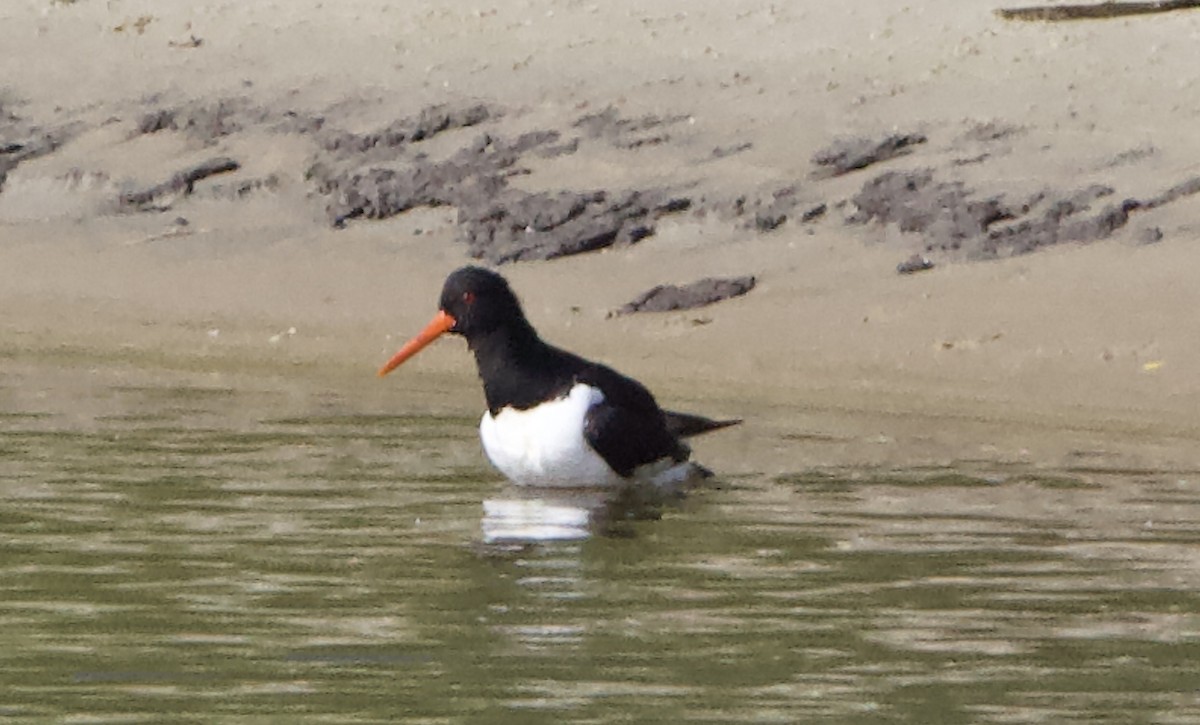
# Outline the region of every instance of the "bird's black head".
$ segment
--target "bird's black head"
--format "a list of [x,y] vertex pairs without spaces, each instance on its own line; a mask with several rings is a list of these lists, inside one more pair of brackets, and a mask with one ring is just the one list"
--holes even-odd
[[454,325],[447,331],[471,338],[490,333],[501,328],[527,325],[520,303],[504,278],[495,272],[475,266],[465,266],[451,273],[445,281],[438,308],[454,319]]
[[385,375],[413,356],[441,335],[447,333],[459,334],[467,338],[468,345],[476,354],[495,357],[494,353],[483,353],[482,350],[527,349],[539,339],[522,312],[519,302],[503,277],[483,268],[468,266],[459,269],[449,275],[444,285],[437,312],[427,326],[405,344],[379,371],[379,375]]

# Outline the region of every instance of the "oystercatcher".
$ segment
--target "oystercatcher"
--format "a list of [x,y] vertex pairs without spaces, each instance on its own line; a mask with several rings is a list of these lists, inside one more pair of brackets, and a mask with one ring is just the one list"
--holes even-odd
[[680,439],[737,424],[738,420],[712,420],[701,416],[662,410],[644,385],[603,365],[544,343],[525,316],[517,298],[502,275],[471,265],[451,273],[445,281],[438,309],[431,322],[404,346],[378,371],[380,376],[386,375],[444,333],[461,334],[474,354],[488,409],[479,425],[483,447],[490,462],[514,483],[527,486],[576,488],[644,484],[665,487],[683,484],[708,473],[690,460],[690,448]]

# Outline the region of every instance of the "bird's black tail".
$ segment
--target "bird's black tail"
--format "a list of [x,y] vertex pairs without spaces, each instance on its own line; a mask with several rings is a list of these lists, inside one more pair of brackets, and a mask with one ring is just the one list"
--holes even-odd
[[696,415],[671,411],[663,411],[668,429],[673,435],[679,438],[685,438],[735,425],[741,423],[741,419],[723,420],[714,420]]

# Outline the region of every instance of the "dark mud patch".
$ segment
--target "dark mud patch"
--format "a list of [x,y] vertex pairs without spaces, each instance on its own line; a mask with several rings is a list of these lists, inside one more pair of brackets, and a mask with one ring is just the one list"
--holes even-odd
[[1176,184],[1159,194],[1143,199],[1130,198],[1106,204],[1096,211],[1092,202],[1112,195],[1112,189],[1102,186],[1089,187],[1071,196],[1054,200],[1042,206],[1040,217],[991,230],[981,246],[980,258],[1029,253],[1043,247],[1064,242],[1088,243],[1108,238],[1117,230],[1125,226],[1133,213],[1157,208],[1200,192],[1200,177],[1195,177]]
[[385,151],[400,149],[406,145],[427,141],[447,131],[473,127],[503,115],[498,109],[484,104],[475,104],[462,107],[439,105],[424,108],[415,116],[399,119],[379,130],[361,134],[334,131],[325,134],[321,140],[321,146],[325,151],[344,156],[362,154],[377,150]]
[[[311,136],[315,150],[304,175],[324,201],[330,224],[339,228],[354,220],[382,220],[422,207],[453,206],[458,212],[459,237],[469,256],[495,263],[548,259],[600,249],[616,244],[633,244],[654,234],[657,219],[689,209],[692,199],[659,187],[620,189],[590,188],[529,192],[513,187],[510,178],[529,173],[520,163],[525,156],[544,158],[576,153],[582,143],[597,142],[628,151],[669,141],[666,129],[685,120],[686,116],[624,118],[612,108],[578,118],[564,131],[542,128],[507,137],[494,129],[506,112],[491,104],[433,105],[364,134],[338,129],[322,116],[257,104],[245,97],[158,107],[143,114],[136,123],[135,134],[182,133],[207,144],[252,129]],[[178,173],[160,184],[122,194],[117,206],[126,211],[162,210],[173,200],[191,193],[198,180],[233,167],[208,164]],[[424,143],[450,132],[465,134],[458,149],[435,158]],[[261,187],[250,181],[229,188],[235,197]]]
[[748,151],[753,148],[753,143],[748,141],[712,148],[711,159],[721,159],[740,154]]
[[121,194],[118,200],[118,208],[124,211],[164,210],[169,207],[172,199],[182,196],[188,196],[193,192],[195,183],[215,175],[236,171],[241,165],[233,159],[220,156],[195,165],[176,173],[168,180],[144,189],[131,191]]
[[654,234],[654,223],[663,216],[687,210],[692,203],[688,197],[674,196],[663,189],[611,193],[606,191],[541,193],[512,192],[459,207],[459,220],[470,256],[497,264],[531,260],[546,260],[623,244],[633,244]]
[[962,142],[988,144],[1019,135],[1025,132],[1024,128],[1020,126],[993,121],[987,121],[974,124],[960,136]]
[[513,139],[504,139],[483,134],[444,160],[432,160],[418,151],[410,152],[407,143],[371,147],[375,152],[366,163],[360,163],[360,156],[356,152],[344,153],[340,149],[333,155],[321,157],[308,169],[307,177],[316,184],[318,192],[328,197],[326,211],[331,223],[340,227],[353,218],[384,219],[418,207],[457,206],[468,204],[475,198],[493,195],[508,187],[507,176],[520,171],[512,169],[522,154],[537,146],[557,140],[557,133],[532,133]]
[[326,124],[324,117],[289,109],[279,109],[259,104],[247,97],[231,97],[212,101],[205,100],[155,108],[143,114],[137,122],[135,132],[139,134],[152,134],[164,131],[180,132],[205,143],[210,143],[245,130],[264,127],[277,132],[316,133]]
[[[710,216],[754,235],[822,221],[834,208],[849,226],[891,228],[900,231],[900,273],[923,271],[946,261],[984,259],[1023,254],[1066,242],[1086,243],[1107,238],[1129,223],[1130,216],[1200,192],[1200,178],[1187,180],[1147,199],[1121,198],[1112,186],[991,193],[952,178],[955,169],[1008,153],[1007,141],[1026,129],[997,122],[975,124],[951,139],[951,151],[963,153],[960,159],[938,155],[937,166],[886,171],[870,177],[852,197],[830,198],[831,179],[903,157],[909,166],[931,144],[924,132],[837,139],[811,157],[816,169],[802,181],[783,178],[749,192],[735,188],[692,194],[707,178],[719,177],[721,160],[754,147],[743,137],[713,147],[667,183],[654,171],[647,182],[618,187],[589,184],[586,175],[576,184],[532,191],[516,180],[535,174],[536,160],[578,154],[645,167],[648,158],[636,156],[650,147],[695,142],[688,114],[624,116],[612,106],[565,121],[555,128],[523,128],[510,111],[489,103],[440,104],[418,109],[366,133],[339,128],[337,110],[314,114],[282,103],[264,104],[248,96],[167,104],[153,98],[131,118],[132,134],[176,133],[213,147],[242,132],[300,135],[311,143],[311,155],[297,174],[303,173],[332,226],[385,219],[419,208],[452,207],[457,211],[457,238],[468,256],[495,264],[549,259],[642,242],[655,235],[658,222],[668,215]],[[253,161],[214,154],[211,160],[172,174],[159,184],[125,191],[115,203],[124,212],[161,211],[196,193],[199,183]],[[23,121],[0,103],[0,192],[7,173],[25,160],[56,151],[78,125],[40,126]],[[238,173],[203,185],[203,194],[236,200],[260,190],[281,188],[277,175],[251,180]],[[1093,172],[1137,162],[1156,152],[1150,145],[1119,154]],[[1148,243],[1161,238],[1161,230],[1153,229],[1142,236]]]
[[[382,220],[418,208],[455,207],[459,237],[468,256],[495,264],[550,259],[639,242],[655,235],[657,221],[669,214],[715,215],[753,233],[768,233],[792,224],[821,220],[832,205],[821,197],[821,181],[915,153],[929,142],[922,132],[838,139],[812,157],[817,169],[809,183],[787,182],[763,192],[694,198],[680,190],[658,186],[623,188],[590,187],[527,191],[511,183],[515,177],[531,174],[524,161],[594,151],[597,145],[627,153],[676,141],[672,136],[687,124],[688,115],[623,117],[613,106],[581,116],[560,129],[537,129],[507,136],[496,129],[507,112],[491,104],[434,105],[365,133],[339,130],[322,116],[258,105],[243,97],[159,108],[145,114],[136,126],[139,133],[179,132],[209,143],[253,127],[312,136],[315,151],[305,175],[325,201],[327,218],[337,228],[356,220]],[[846,203],[850,225],[895,226],[908,249],[897,268],[902,273],[921,271],[951,259],[985,259],[1022,254],[1065,242],[1091,242],[1108,237],[1128,223],[1129,213],[1167,203],[1196,190],[1183,184],[1153,199],[1114,201],[1115,189],[1098,185],[1075,190],[1041,190],[1020,198],[982,192],[940,177],[948,168],[985,162],[1023,128],[994,122],[975,124],[956,140],[974,155],[949,162],[945,167],[885,172],[870,179]],[[154,187],[122,195],[119,206],[126,210],[159,209],[167,199],[188,195],[199,176],[185,171]],[[715,150],[706,163],[751,148],[748,141]],[[457,133],[450,145],[439,144],[436,158],[424,143],[448,133]],[[248,182],[230,192],[236,197],[259,188]],[[1114,163],[1136,162],[1138,154]]]
[[914,147],[927,142],[927,136],[919,133],[889,135],[882,139],[855,137],[840,139],[814,154],[812,160],[820,169],[814,173],[814,178],[823,178],[842,175],[911,153]]
[[886,172],[868,181],[850,201],[856,211],[847,217],[847,223],[895,225],[916,248],[913,255],[899,265],[901,274],[932,268],[933,262],[924,255],[940,254],[946,258],[983,259],[1020,255],[1066,242],[1089,243],[1105,239],[1127,224],[1132,212],[1155,208],[1200,191],[1200,177],[1177,184],[1159,195],[1143,200],[1129,198],[1114,202],[1115,189],[1104,185],[1093,185],[1067,192],[1045,190],[1015,201],[1003,195],[981,195],[957,181],[938,181],[932,168],[901,172]]
[[790,220],[797,220],[802,223],[812,222],[824,216],[828,208],[827,203],[814,199],[796,184],[788,184],[760,196],[740,195],[729,202],[715,201],[711,205],[719,214],[739,220],[740,227],[760,232],[769,232],[778,229]]
[[[660,188],[634,189],[595,189],[530,192],[512,187],[509,178],[529,173],[518,164],[525,155],[544,157],[576,153],[581,137],[565,139],[558,130],[536,130],[510,139],[485,131],[445,158],[435,160],[420,151],[420,143],[446,130],[471,128],[499,116],[499,112],[482,105],[461,109],[427,109],[413,119],[402,119],[379,131],[362,135],[344,134],[328,136],[323,146],[326,153],[311,166],[308,176],[328,198],[327,215],[336,227],[355,219],[383,219],[420,207],[454,206],[458,214],[459,235],[471,257],[496,264],[532,260],[544,260],[601,249],[617,244],[633,244],[654,234],[655,223],[660,217],[689,209],[692,199]],[[649,117],[626,123],[608,111],[583,117],[573,125],[590,138],[603,138],[632,149],[645,144],[631,141],[669,121]]]
[[1142,210],[1153,209],[1168,204],[1185,197],[1200,193],[1200,176],[1190,178],[1171,187],[1159,195],[1137,202],[1137,209]]
[[753,275],[727,278],[706,278],[684,285],[659,285],[643,293],[633,300],[614,311],[612,315],[618,316],[644,312],[662,312],[694,309],[746,294],[756,286],[756,279]]
[[671,141],[670,127],[685,122],[690,118],[686,113],[666,117],[650,114],[634,118],[623,117],[616,109],[610,106],[598,112],[582,116],[571,125],[587,138],[603,140],[620,149],[632,149],[663,144]]
[[1146,144],[1116,154],[1101,166],[1104,168],[1111,168],[1134,164],[1154,156],[1158,154],[1158,149],[1151,145]]
[[440,206],[452,203],[451,189],[456,185],[465,182],[468,177],[451,165],[414,166],[408,169],[374,168],[326,176],[318,166],[308,177],[315,180],[319,191],[331,197],[325,209],[334,227],[343,227],[347,221],[357,218],[384,219],[421,206]]
[[934,268],[937,265],[927,257],[919,254],[915,254],[904,261],[897,265],[897,272],[902,275],[913,274],[923,271],[927,271]]
[[920,169],[913,171],[892,171],[881,174],[866,182],[858,193],[850,200],[856,211],[846,220],[853,224],[878,223],[884,225],[895,224],[901,232],[919,234],[925,241],[923,252],[960,250],[968,241],[977,238],[998,221],[1014,218],[1021,212],[1000,196],[974,200],[972,191],[959,182],[938,182],[932,169]]
[[25,121],[0,102],[0,191],[2,191],[9,173],[23,162],[51,153],[56,150],[72,136],[75,125],[71,124],[56,128],[41,126]]
[[1049,22],[1107,19],[1200,8],[1200,0],[1157,0],[1152,2],[1105,2],[1101,3],[1045,5],[998,9],[994,12],[1000,17],[1007,20],[1038,21]]
[[969,257],[985,259],[1023,254],[1065,242],[1092,242],[1106,238],[1127,223],[1129,212],[1137,206],[1137,201],[1129,200],[1114,204],[1105,204],[1097,210],[1101,200],[1114,194],[1112,187],[1093,185],[1061,197],[1054,197],[1044,194],[1035,200],[1027,217],[989,230],[969,252]]
[[[549,259],[637,243],[654,236],[659,219],[672,214],[715,215],[757,235],[824,218],[832,204],[821,197],[820,178],[842,175],[913,153],[928,142],[924,133],[906,133],[837,140],[813,156],[817,182],[786,182],[762,192],[695,198],[681,189],[652,186],[625,188],[588,187],[530,191],[513,184],[513,178],[530,174],[526,160],[595,151],[596,146],[626,153],[678,140],[672,136],[687,126],[688,115],[623,117],[613,106],[578,117],[560,129],[542,128],[509,135],[497,130],[507,111],[487,103],[433,105],[364,133],[341,130],[323,116],[281,106],[262,105],[244,97],[159,106],[142,114],[135,124],[135,134],[181,133],[207,144],[250,130],[297,134],[312,138],[314,151],[304,174],[325,204],[328,221],[337,228],[357,220],[382,220],[419,208],[452,207],[457,211],[458,237],[468,256],[496,264]],[[1096,209],[1113,190],[1095,187],[1069,193],[1040,192],[1025,199],[980,194],[956,181],[941,181],[934,169],[886,172],[871,179],[848,201],[850,224],[896,225],[913,247],[899,268],[903,273],[930,268],[934,255],[972,259],[1021,254],[1064,241],[1087,241],[1103,238],[1127,222],[1128,212],[1170,199],[1125,202]],[[123,211],[160,211],[192,193],[198,181],[239,168],[236,160],[220,157],[177,173],[161,183],[121,194],[116,206]],[[10,141],[12,116],[6,114],[1,158],[8,166],[54,147],[55,139],[29,135]],[[972,161],[982,163],[1002,140],[1022,130],[999,124],[978,124],[958,140],[983,152]],[[232,199],[277,185],[277,179],[236,179],[218,192]],[[712,162],[752,147],[747,141],[718,148],[705,162]],[[454,133],[451,142],[426,147],[427,141]]]

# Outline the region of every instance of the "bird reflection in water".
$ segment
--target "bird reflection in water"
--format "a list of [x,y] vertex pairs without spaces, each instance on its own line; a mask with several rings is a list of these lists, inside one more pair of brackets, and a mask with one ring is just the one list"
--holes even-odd
[[633,536],[633,522],[660,519],[664,506],[683,497],[679,490],[658,490],[640,486],[626,486],[615,489],[538,489],[521,486],[508,486],[497,496],[483,501],[482,536],[485,544],[508,545],[536,544],[542,542],[575,541],[595,536],[624,537]]

